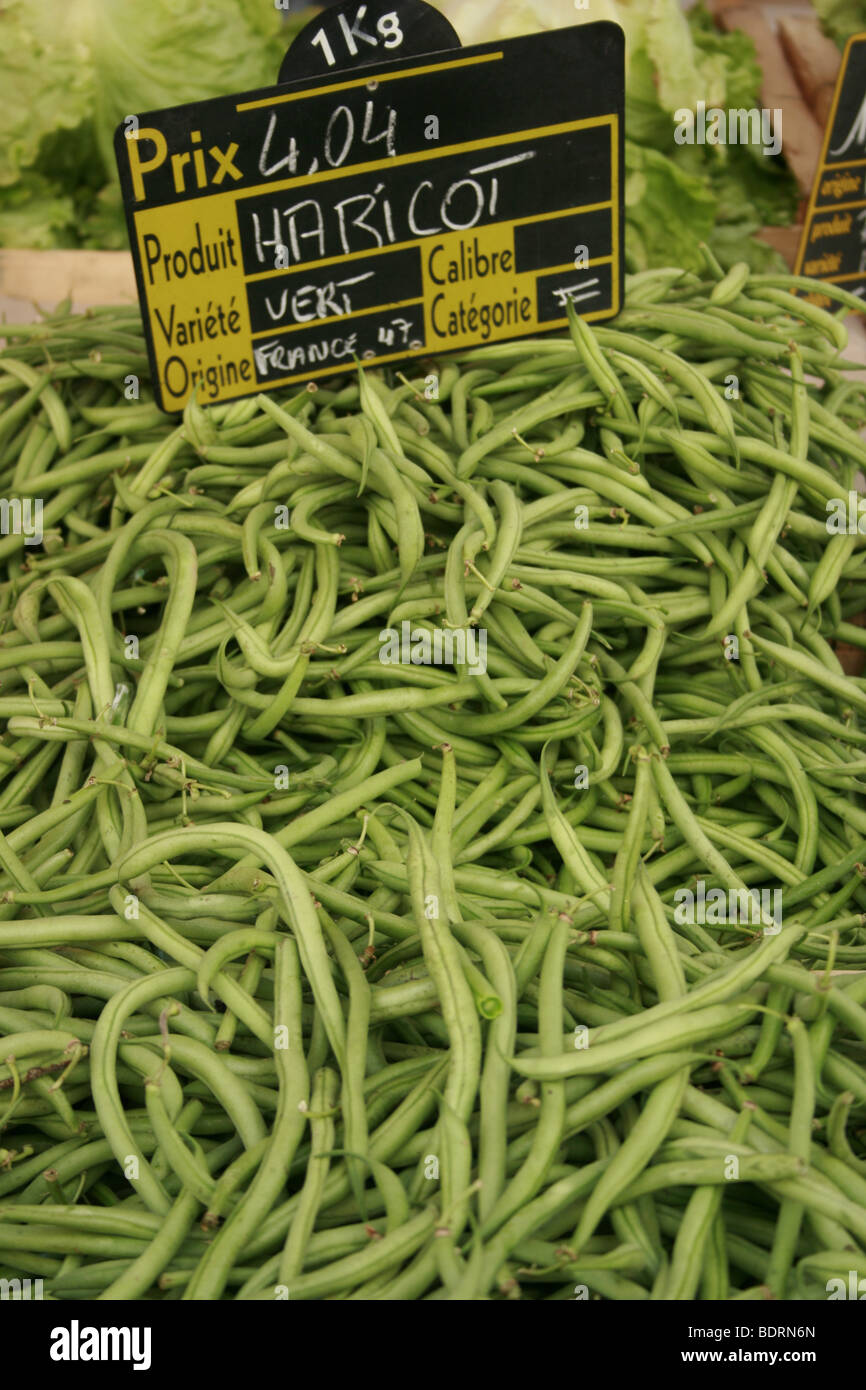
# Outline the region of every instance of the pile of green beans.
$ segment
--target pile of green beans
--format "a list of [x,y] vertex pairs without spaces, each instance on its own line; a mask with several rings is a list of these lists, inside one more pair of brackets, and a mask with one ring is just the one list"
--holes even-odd
[[[838,644],[866,645],[866,550],[855,512],[866,398],[850,374],[843,317],[860,302],[832,285],[833,314],[808,301],[811,281],[719,267],[708,254],[702,274],[663,269],[632,277],[619,319],[595,329],[571,315],[568,335],[486,346],[388,371],[365,368],[301,388],[211,406],[200,392],[175,420],[154,405],[138,312],[112,308],[9,327],[0,358],[0,724],[0,1279],[41,1278],[45,1298],[127,1300],[817,1299],[866,1263],[866,681],[842,669]],[[453,659],[433,665],[417,641],[471,636],[486,643],[480,663],[455,640]],[[409,625],[416,661],[383,662],[383,639]],[[828,504],[855,496],[854,526],[828,532]],[[748,890],[758,890],[760,916],[713,910]],[[39,515],[41,544],[21,532]]]

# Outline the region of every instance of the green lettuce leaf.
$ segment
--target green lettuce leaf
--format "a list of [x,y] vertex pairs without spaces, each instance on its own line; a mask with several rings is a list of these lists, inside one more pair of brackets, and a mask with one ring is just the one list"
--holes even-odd
[[814,9],[817,13],[825,32],[836,41],[840,48],[844,48],[847,39],[858,33],[866,32],[866,6],[862,0],[812,0]]
[[0,246],[15,246],[46,250],[69,245],[70,237],[75,236],[76,220],[74,199],[62,193],[56,185],[38,175],[34,175],[26,182],[0,186]]
[[76,37],[87,52],[95,80],[96,99],[93,110],[99,144],[107,172],[114,173],[113,136],[117,124],[128,115],[273,84],[288,43],[279,12],[273,5],[255,4],[242,0],[126,0],[71,0],[71,21]]
[[750,219],[743,223],[716,223],[708,240],[710,249],[725,271],[738,262],[746,262],[754,272],[780,271],[784,273],[789,270],[784,258],[767,243],[753,234],[758,228]]
[[129,250],[129,239],[119,184],[115,182],[106,185],[90,200],[81,223],[81,245],[90,249]]
[[738,30],[723,32],[717,29],[710,14],[703,5],[697,5],[688,12],[689,31],[695,46],[705,57],[720,60],[724,74],[724,99],[716,104],[731,108],[751,108],[760,106],[760,92],[761,74],[753,41],[748,35]]
[[284,24],[281,10],[262,0],[65,0],[0,0],[0,191],[0,246],[128,246],[119,194],[113,148],[113,130],[126,115],[273,84],[292,36],[310,15],[299,12]]
[[660,265],[677,266],[687,269],[697,269],[700,264],[698,244],[708,238],[713,227],[716,207],[714,196],[701,179],[684,171],[675,161],[658,151],[626,141],[625,211],[627,248],[629,267],[633,272]]
[[683,108],[694,108],[698,100],[704,100],[709,107],[724,103],[726,90],[726,63],[722,53],[702,50],[694,43],[688,19],[678,5],[667,0],[650,0],[650,4],[639,7],[646,12],[644,45],[656,72],[659,100],[662,107],[672,113]]
[[72,39],[66,6],[35,3],[31,0],[3,0],[0,14],[0,187],[16,183],[23,169],[35,164],[44,140],[55,131],[73,132],[89,120],[94,100],[94,75],[88,64],[86,50]]

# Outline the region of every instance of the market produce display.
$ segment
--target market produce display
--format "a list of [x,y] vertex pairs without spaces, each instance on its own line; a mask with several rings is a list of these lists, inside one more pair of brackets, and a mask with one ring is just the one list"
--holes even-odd
[[[90,247],[126,249],[128,244],[112,147],[114,129],[128,115],[272,84],[293,35],[315,10],[294,3],[281,12],[265,0],[149,0],[66,0],[62,6],[37,4],[30,0],[3,0],[0,17],[0,193],[0,247]],[[632,270],[672,264],[700,267],[699,242],[707,239],[725,266],[745,258],[757,269],[783,264],[770,247],[753,235],[766,223],[786,225],[794,220],[798,192],[782,156],[768,158],[755,146],[676,144],[674,113],[702,99],[709,107],[760,108],[760,74],[752,41],[743,33],[720,33],[701,5],[684,14],[677,0],[596,0],[581,9],[570,0],[439,0],[465,45],[602,20],[614,21],[625,30],[627,53],[627,124],[625,197],[628,253]]]
[[809,282],[721,266],[708,251],[700,273],[666,268],[634,276],[616,325],[594,330],[571,314],[571,336],[495,345],[401,371],[358,371],[328,385],[165,416],[153,405],[137,313],[112,309],[11,327],[0,360],[0,465],[16,525],[4,524],[0,712],[0,1277],[42,1277],[46,1298],[89,1299],[825,1299],[835,1280],[866,1276],[865,680],[844,674],[834,645],[865,642],[866,558],[857,497],[866,396],[846,375],[844,314],[859,303],[835,286],[832,316],[794,295]]

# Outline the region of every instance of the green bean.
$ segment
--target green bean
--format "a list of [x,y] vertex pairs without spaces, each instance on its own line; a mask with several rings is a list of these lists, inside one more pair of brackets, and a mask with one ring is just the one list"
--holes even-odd
[[[539,1191],[561,1142],[565,1118],[565,1089],[562,1081],[554,1079],[544,1083],[541,1089],[539,1117],[533,1134],[532,1145],[519,1171],[510,1181],[483,1222],[484,1234],[493,1233]],[[568,938],[568,920],[562,915],[553,926],[541,970],[539,1005],[539,1046],[543,1056],[555,1057],[560,1045],[562,1018],[557,1016],[557,1002],[561,994],[563,968]]]
[[354,950],[323,908],[319,908],[319,917],[349,990],[349,1013],[346,1030],[345,1061],[342,1066],[341,1105],[344,1139],[351,1157],[347,1157],[347,1168],[357,1201],[363,1213],[362,1180],[357,1159],[365,1158],[368,1141],[367,1123],[363,1100],[363,1081],[365,1069],[372,994]]
[[[789,1146],[791,1153],[805,1163],[809,1163],[815,1102],[814,1064],[805,1027],[801,1020],[795,1017],[787,1020],[787,1026],[793,1040],[795,1061],[795,1091],[791,1113]],[[781,1204],[767,1271],[767,1283],[777,1297],[783,1297],[797,1243],[804,1210],[802,1203],[786,1198]]]
[[[435,1212],[427,1207],[418,1213],[398,1229],[372,1244],[367,1250],[337,1260],[321,1270],[299,1275],[289,1290],[292,1301],[318,1299],[350,1287],[404,1261],[424,1242],[431,1232],[435,1221]],[[258,1295],[259,1299],[273,1299],[274,1291],[270,1289]]]
[[[722,1037],[744,1023],[743,1011],[749,1011],[750,1004],[718,1005],[688,1013],[678,1020],[676,1028],[669,1026],[667,1017],[646,1026],[640,1036],[619,1038],[611,1042],[589,1042],[587,1046],[576,1048],[573,1054],[565,1053],[549,1060],[523,1055],[512,1059],[512,1066],[519,1074],[539,1080],[603,1073],[614,1066],[641,1056],[652,1056],[669,1048],[686,1047],[709,1038]],[[616,1030],[616,1024],[610,1025],[609,1032]]]
[[438,993],[451,1045],[451,1059],[444,1094],[445,1100],[464,1124],[470,1113],[478,1083],[481,1048],[480,1028],[473,998],[455,945],[440,911],[441,893],[438,869],[420,827],[411,817],[406,817],[410,843],[407,864],[409,891],[416,928],[420,935],[426,965]]
[[268,1148],[250,1186],[209,1248],[184,1291],[184,1299],[200,1300],[219,1296],[238,1253],[271,1208],[282,1187],[305,1124],[301,1103],[308,1102],[308,1076],[302,1049],[302,1033],[300,1016],[301,984],[297,949],[292,940],[283,940],[278,947],[276,967],[277,979],[274,1010],[275,1058],[280,1079],[278,1108]]
[[290,1287],[302,1271],[306,1246],[312,1233],[325,1182],[327,1178],[335,1131],[331,1113],[335,1106],[338,1093],[338,1076],[324,1067],[313,1079],[310,1101],[311,1158],[308,1166],[298,1211],[292,1223],[281,1255],[276,1283]]
[[[665,1300],[693,1299],[700,1280],[705,1251],[721,1211],[723,1188],[716,1186],[698,1187],[690,1199],[677,1234],[666,1279],[663,1287]],[[746,1139],[752,1116],[747,1107],[741,1113],[730,1132],[730,1144],[740,1144]]]

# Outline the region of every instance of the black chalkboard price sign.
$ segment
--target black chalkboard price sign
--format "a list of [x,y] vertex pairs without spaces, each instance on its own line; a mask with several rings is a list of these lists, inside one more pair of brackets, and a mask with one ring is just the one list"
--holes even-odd
[[[825,133],[820,164],[813,187],[796,266],[797,273],[839,284],[866,301],[866,37],[866,33],[852,37],[847,43],[839,72],[830,118]],[[823,308],[832,306],[830,298],[817,291],[805,297]]]
[[355,363],[385,363],[562,329],[569,299],[588,320],[614,316],[622,302],[624,57],[623,30],[605,21],[463,49],[441,15],[418,0],[342,5],[311,21],[287,54],[278,86],[139,115],[119,125],[115,146],[155,386],[163,410],[179,411],[196,385],[200,402],[213,403],[353,369]]

